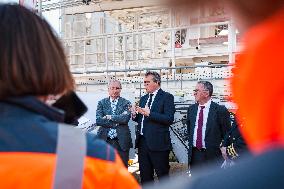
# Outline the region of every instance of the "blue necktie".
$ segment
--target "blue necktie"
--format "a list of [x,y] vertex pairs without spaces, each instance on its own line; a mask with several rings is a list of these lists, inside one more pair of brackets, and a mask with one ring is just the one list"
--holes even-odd
[[[108,137],[112,139],[113,139],[117,137],[117,134],[116,129],[112,128],[111,127],[108,133]],[[115,100],[113,100],[111,101],[112,115],[115,115],[116,107],[116,105]]]

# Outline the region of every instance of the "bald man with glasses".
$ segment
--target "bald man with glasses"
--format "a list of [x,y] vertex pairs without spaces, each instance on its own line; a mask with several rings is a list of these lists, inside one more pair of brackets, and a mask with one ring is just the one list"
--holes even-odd
[[130,108],[131,106],[131,102],[119,96],[122,88],[121,83],[117,80],[112,80],[109,82],[108,89],[109,97],[105,98],[98,102],[96,113],[96,122],[98,126],[101,126],[98,132],[98,136],[105,141],[110,144],[115,148],[116,148],[123,162],[126,167],[128,166],[129,154],[129,149],[133,146],[132,142],[131,135],[128,124],[131,116]]

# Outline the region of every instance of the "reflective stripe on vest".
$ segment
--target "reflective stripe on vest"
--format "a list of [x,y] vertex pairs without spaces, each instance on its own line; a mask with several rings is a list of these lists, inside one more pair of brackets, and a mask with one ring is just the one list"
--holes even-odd
[[82,187],[83,174],[84,164],[84,160],[86,153],[86,136],[84,132],[69,125],[59,124],[58,131],[56,155],[57,154],[56,166],[55,173],[54,184],[53,189],[81,189]]

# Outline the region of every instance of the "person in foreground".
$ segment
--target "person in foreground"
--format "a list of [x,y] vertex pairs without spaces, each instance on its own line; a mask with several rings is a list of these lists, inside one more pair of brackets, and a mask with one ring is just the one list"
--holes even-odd
[[[283,162],[284,156],[284,66],[284,58],[283,54],[284,50],[284,0],[276,0],[272,2],[264,0],[232,0],[223,2],[229,5],[238,21],[239,27],[243,29],[247,28],[244,38],[245,44],[245,48],[240,55],[239,59],[236,63],[236,69],[232,81],[233,98],[239,107],[239,118],[244,118],[242,124],[241,131],[253,156],[248,159],[243,161],[229,169],[206,175],[193,179],[188,179],[179,180],[179,186],[175,185],[178,189],[188,188],[189,189],[207,189],[211,188],[228,189],[281,189],[284,185],[284,166]],[[178,182],[176,180],[169,183],[165,183],[161,188],[169,188]],[[187,3],[193,3],[193,1],[188,0]],[[210,2],[216,3],[216,1],[210,0]]]
[[0,117],[0,158],[1,164],[0,175],[1,179],[0,188],[38,188],[45,189],[49,188],[62,189],[66,188],[70,189],[113,188],[139,188],[138,184],[125,168],[120,158],[113,148],[95,137],[71,126],[62,124],[65,115],[60,110],[46,104],[50,95],[63,95],[74,89],[72,76],[68,67],[62,46],[46,21],[27,9],[18,5],[0,4]]

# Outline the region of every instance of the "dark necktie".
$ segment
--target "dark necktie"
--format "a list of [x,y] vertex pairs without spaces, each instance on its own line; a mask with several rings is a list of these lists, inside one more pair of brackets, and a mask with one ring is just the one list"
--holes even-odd
[[150,109],[150,107],[152,102],[152,98],[154,94],[150,94],[150,98],[147,105]]
[[199,150],[202,149],[202,135],[203,119],[203,109],[206,107],[204,106],[200,106],[200,110],[198,118],[198,124],[197,133],[196,146]]

